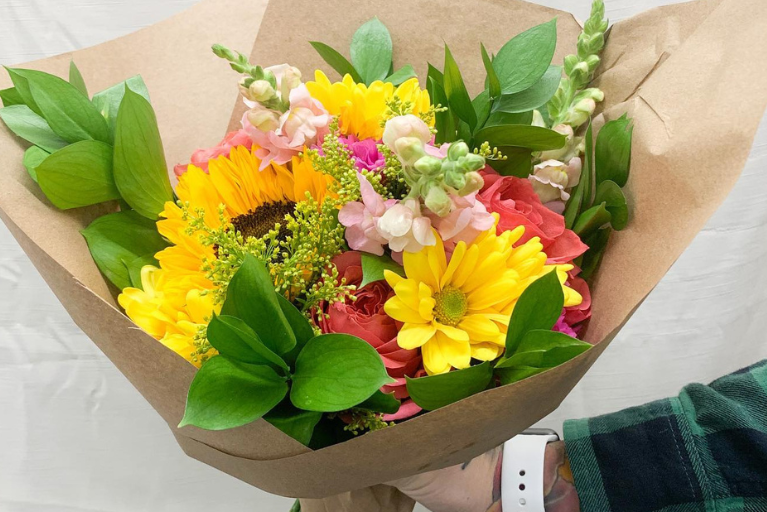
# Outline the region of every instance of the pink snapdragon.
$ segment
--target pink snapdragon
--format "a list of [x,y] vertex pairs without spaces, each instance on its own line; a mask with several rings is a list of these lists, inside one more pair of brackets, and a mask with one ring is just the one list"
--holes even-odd
[[252,140],[246,131],[240,130],[230,132],[225,137],[218,145],[210,148],[202,148],[197,150],[192,154],[190,164],[179,164],[174,167],[174,174],[179,177],[187,171],[188,165],[193,165],[201,169],[206,172],[208,171],[208,162],[220,156],[229,156],[232,148],[238,146],[246,146],[249,150],[252,145]]
[[350,202],[344,205],[339,212],[339,222],[346,227],[345,236],[351,249],[378,255],[384,255],[383,246],[389,242],[377,229],[378,220],[385,214],[387,210],[395,205],[397,201],[393,199],[385,200],[374,190],[372,186],[362,174],[357,173],[360,187],[362,202]]
[[450,199],[452,203],[451,211],[447,216],[441,217],[432,213],[428,214],[432,223],[445,243],[452,245],[461,241],[471,243],[479,234],[492,228],[496,220],[487,210],[484,204],[476,199],[477,192],[464,196],[451,195]]
[[262,130],[252,124],[253,110],[264,117],[263,122],[268,122],[269,113],[262,114],[266,109],[260,105],[256,105],[252,110],[244,114],[242,120],[243,128],[258,147],[254,153],[261,159],[260,169],[265,169],[272,161],[278,164],[285,164],[294,156],[301,152],[305,146],[310,146],[319,142],[328,131],[330,116],[321,104],[310,96],[308,90],[304,84],[300,84],[289,92],[290,108],[284,113],[279,116],[277,127],[270,130]]

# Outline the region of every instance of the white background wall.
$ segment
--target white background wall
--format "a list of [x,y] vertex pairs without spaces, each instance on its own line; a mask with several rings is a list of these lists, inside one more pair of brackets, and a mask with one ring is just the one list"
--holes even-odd
[[[145,512],[168,511],[286,512],[292,501],[268,495],[184,456],[161,419],[71,320],[4,226],[0,223],[0,512]],[[766,357],[767,305],[767,123],[763,123],[747,165],[736,189],[561,408],[541,424],[561,428],[562,419],[608,412],[671,394],[690,381],[705,381]],[[0,64],[15,64],[103,42],[165,18],[193,4],[195,0],[0,0]],[[609,19],[616,21],[667,1],[661,0],[606,0]],[[590,0],[540,0],[543,5],[572,10],[581,20],[587,16]]]

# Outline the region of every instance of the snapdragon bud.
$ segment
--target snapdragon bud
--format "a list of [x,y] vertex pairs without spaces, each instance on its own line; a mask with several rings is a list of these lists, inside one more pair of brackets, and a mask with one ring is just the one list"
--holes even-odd
[[427,124],[418,117],[412,114],[406,114],[408,115],[393,117],[386,122],[383,135],[382,140],[385,145],[396,152],[395,145],[398,139],[405,137],[416,138],[420,141],[422,145],[429,142],[433,136]]
[[251,125],[260,131],[264,132],[268,132],[276,130],[280,124],[279,116],[275,111],[261,107],[252,109],[247,114],[247,118]]
[[465,157],[469,152],[468,144],[462,141],[452,143],[448,149],[447,156],[449,160],[458,161],[461,157]]
[[249,99],[262,103],[266,102],[275,97],[276,93],[271,83],[266,80],[255,80],[250,85],[248,89],[248,95]]
[[418,137],[400,137],[395,140],[393,144],[393,150],[404,166],[411,166],[419,159],[425,156],[424,143]]
[[414,164],[414,168],[423,175],[428,176],[433,176],[438,174],[442,169],[442,160],[438,158],[428,155],[419,158]]
[[470,172],[477,171],[481,169],[485,166],[485,160],[482,156],[473,153],[469,153],[459,159],[457,163],[457,167],[465,173]]
[[596,109],[596,104],[594,100],[590,98],[584,98],[576,103],[568,113],[565,122],[575,127],[582,125],[587,121]]
[[424,199],[424,203],[427,208],[440,217],[444,217],[449,214],[452,206],[452,202],[446,191],[440,186],[435,184],[429,188]]
[[281,85],[285,85],[289,91],[297,87],[301,84],[302,75],[299,69],[293,66],[289,66],[285,71],[283,76]]
[[461,190],[466,184],[466,174],[455,169],[450,170],[445,172],[445,184],[452,188],[456,190]]
[[462,188],[457,191],[460,196],[464,196],[481,190],[484,185],[484,180],[482,176],[477,171],[473,171],[465,174],[465,184]]

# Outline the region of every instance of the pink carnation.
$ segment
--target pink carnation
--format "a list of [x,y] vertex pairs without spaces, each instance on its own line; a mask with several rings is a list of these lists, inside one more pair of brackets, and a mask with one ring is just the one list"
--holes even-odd
[[361,140],[357,139],[353,134],[346,137],[339,137],[339,140],[347,146],[351,152],[357,169],[373,171],[377,170],[385,166],[385,159],[383,154],[379,151],[378,146],[379,142],[372,138]]
[[[206,172],[208,169],[208,162],[220,156],[229,156],[232,148],[238,146],[244,146],[250,149],[252,145],[252,141],[246,130],[242,130],[233,131],[227,134],[223,140],[217,145],[211,148],[198,149],[192,155],[190,164],[200,168]],[[174,174],[179,177],[186,172],[189,164],[179,164],[174,167]]]
[[310,146],[318,142],[328,131],[329,115],[320,102],[311,97],[305,85],[302,84],[290,91],[290,109],[280,116],[278,129],[270,131],[261,131],[250,123],[247,112],[243,115],[242,122],[243,128],[258,147],[255,153],[257,157],[261,159],[261,170],[273,161],[278,164],[285,164],[294,156],[301,152],[305,146]]

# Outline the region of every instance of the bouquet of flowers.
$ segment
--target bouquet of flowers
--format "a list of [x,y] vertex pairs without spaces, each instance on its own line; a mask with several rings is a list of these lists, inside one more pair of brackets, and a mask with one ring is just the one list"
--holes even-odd
[[[463,72],[447,43],[439,63],[429,63],[419,79],[410,63],[395,69],[393,36],[378,18],[367,19],[350,37],[349,58],[323,41],[310,44],[340,79],[294,62],[263,67],[244,54],[215,43],[215,73],[224,74],[221,58],[240,76],[229,81],[241,94],[233,128],[217,146],[197,150],[169,173],[156,100],[150,101],[151,84],[138,74],[91,96],[76,62],[71,60],[68,80],[34,69],[8,68],[12,86],[0,91],[0,118],[24,149],[25,190],[32,190],[49,216],[78,222],[92,260],[110,287],[100,296],[69,283],[66,300],[110,316],[101,321],[79,316],[82,325],[161,412],[188,453],[266,489],[284,494],[319,496],[379,483],[401,474],[443,466],[480,452],[538,420],[555,406],[590,365],[644,295],[598,308],[596,288],[616,289],[619,265],[610,265],[615,246],[634,247],[618,231],[634,226],[628,211],[647,218],[648,201],[627,201],[633,128],[649,117],[626,100],[625,91],[597,82],[608,25],[602,0],[595,0],[584,26],[566,25],[573,51],[557,62],[558,20],[553,18],[512,34],[493,53],[477,41],[481,74]],[[390,456],[466,426],[478,430],[439,453],[421,451],[394,469],[369,468],[389,440],[408,439]],[[315,478],[306,485],[284,477],[300,465],[310,470],[341,465],[344,455],[361,458],[353,482]],[[63,248],[77,244],[70,229],[58,233]],[[595,113],[613,92],[618,97],[604,116]],[[52,282],[70,279],[48,262]],[[447,429],[434,426],[447,420],[456,423]],[[108,304],[115,300],[127,318]],[[15,203],[3,202],[4,216]]]

